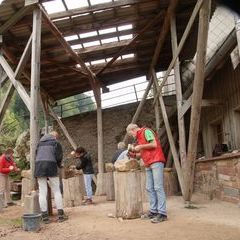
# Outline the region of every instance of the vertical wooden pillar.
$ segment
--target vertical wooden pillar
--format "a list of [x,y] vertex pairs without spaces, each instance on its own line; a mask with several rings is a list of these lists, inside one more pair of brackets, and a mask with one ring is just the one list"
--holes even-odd
[[184,170],[184,175],[186,188],[185,199],[187,201],[191,201],[193,186],[193,181],[195,164],[195,160],[197,153],[197,146],[199,130],[201,111],[201,105],[203,93],[204,83],[204,79],[206,56],[207,41],[208,35],[209,19],[210,13],[211,1],[204,1],[203,5],[200,11],[199,24],[198,36],[197,49],[196,66],[195,75],[193,86],[192,103],[190,124],[189,137],[187,157],[187,161]]
[[104,167],[103,150],[103,132],[102,113],[101,95],[101,91],[100,86],[97,86],[96,93],[97,112],[97,127],[98,145],[98,167],[97,184],[96,195],[105,195],[106,193],[106,187],[104,171]]
[[[177,58],[174,67],[175,82],[176,90],[177,105],[178,121],[179,141],[179,147],[180,157],[182,165],[183,165],[186,160],[186,139],[185,134],[184,117],[180,117],[180,110],[182,106],[182,101],[183,99],[182,94],[182,90],[180,73],[180,69],[179,58]],[[174,14],[171,18],[171,34],[172,48],[173,56],[177,50],[177,39],[176,20],[175,16]]]
[[30,163],[32,175],[31,184],[32,190],[36,189],[35,188],[35,184],[34,173],[35,165],[36,149],[39,139],[39,124],[38,120],[39,116],[39,100],[40,78],[40,64],[41,42],[41,11],[38,9],[34,9],[33,12],[33,33],[32,48],[31,71],[31,92],[30,97],[31,101],[30,106]]
[[240,55],[240,18],[237,14],[235,17],[235,25],[237,40],[238,47],[239,57]]
[[[173,135],[171,131],[170,125],[167,114],[166,109],[163,98],[160,91],[158,100],[160,104],[161,109],[164,122],[167,133],[168,139],[173,156],[174,161],[176,168],[176,169],[178,176],[179,182],[181,189],[181,190],[184,195],[185,189],[183,175],[178,155],[174,141]],[[152,68],[152,76],[155,83],[157,82],[157,79],[155,71]],[[158,87],[158,91],[159,93],[159,88],[157,84],[155,85]]]
[[[159,106],[159,102],[158,100],[154,106],[155,116],[156,128],[156,132],[159,137],[161,136],[159,136],[160,126],[160,113]],[[157,82],[155,83],[154,81],[153,88],[154,98],[157,94],[157,88],[156,84],[158,84]]]

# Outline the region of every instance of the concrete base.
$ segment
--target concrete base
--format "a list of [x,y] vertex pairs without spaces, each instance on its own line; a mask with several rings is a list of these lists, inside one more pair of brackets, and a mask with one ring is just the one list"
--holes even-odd
[[97,178],[97,186],[95,195],[97,196],[101,196],[106,195],[106,186],[105,181],[106,183],[105,174],[106,173],[98,173]]
[[41,212],[39,204],[39,196],[37,192],[36,191],[32,191],[30,195],[25,195],[24,202],[24,214],[36,214]]

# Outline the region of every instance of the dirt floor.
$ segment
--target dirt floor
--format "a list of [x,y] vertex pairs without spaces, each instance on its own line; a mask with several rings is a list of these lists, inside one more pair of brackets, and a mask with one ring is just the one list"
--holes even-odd
[[[9,207],[0,214],[0,239],[15,240],[63,240],[67,239],[72,240],[127,240],[136,240],[140,239],[149,240],[216,240],[240,240],[240,209],[238,205],[222,202],[216,200],[212,201],[208,201],[199,195],[194,195],[194,202],[198,209],[187,209],[185,208],[181,197],[172,197],[168,199],[168,212],[169,220],[165,222],[153,225],[150,221],[138,219],[134,220],[125,220],[107,217],[110,213],[114,214],[114,202],[107,202],[102,198],[95,199],[96,205],[84,206],[66,209],[66,211],[69,216],[69,220],[60,224],[56,222],[56,216],[52,218],[52,222],[48,225],[43,225],[41,230],[37,233],[24,232],[20,226],[21,222],[22,208],[18,206]],[[144,207],[147,209],[147,205]]]

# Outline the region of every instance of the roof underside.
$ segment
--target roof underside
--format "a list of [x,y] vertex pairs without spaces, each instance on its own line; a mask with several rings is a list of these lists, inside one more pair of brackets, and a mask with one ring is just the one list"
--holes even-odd
[[[84,61],[90,64],[91,70],[95,73],[101,69],[120,49],[127,45],[132,38],[157,15],[162,11],[162,16],[144,33],[138,39],[135,44],[128,48],[121,54],[122,58],[116,61],[112,66],[108,68],[98,77],[103,85],[107,85],[147,74],[161,29],[167,8],[170,1],[166,0],[119,0],[107,3],[51,14],[49,15],[63,35],[74,48]],[[75,62],[56,39],[47,26],[43,23],[42,31],[41,70],[41,87],[51,96],[56,100],[87,91],[92,89],[86,76],[81,73],[81,68],[78,67]],[[16,67],[32,30],[32,14],[30,13],[21,20],[3,35],[4,43],[4,53],[10,61],[12,66]],[[178,39],[182,37],[183,32],[192,13],[194,7],[197,1],[191,0],[180,0],[177,10],[176,16]],[[24,0],[5,0],[0,7],[0,24],[2,24],[12,17],[24,4]],[[170,32],[166,39],[156,67],[156,71],[166,70],[172,58],[171,47]],[[180,60],[186,60],[191,59],[195,52],[197,27],[197,20],[196,20],[186,44],[180,56]],[[25,79],[26,74],[19,79],[25,86],[29,86],[29,80]],[[30,64],[29,63],[24,71],[30,74]],[[92,34],[84,34],[89,32],[95,32]],[[96,65],[96,60],[100,60]],[[110,28],[113,30],[105,30]]]

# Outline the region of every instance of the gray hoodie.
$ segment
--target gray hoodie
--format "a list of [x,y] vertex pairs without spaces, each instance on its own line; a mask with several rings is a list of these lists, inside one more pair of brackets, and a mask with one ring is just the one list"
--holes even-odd
[[62,157],[63,157],[62,148],[60,144],[55,138],[55,137],[49,134],[47,134],[42,137],[39,142],[37,147],[36,156],[35,173],[35,177],[53,177],[57,176],[57,172],[58,167],[61,167]]

